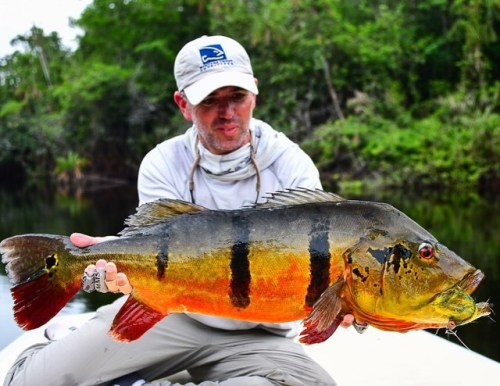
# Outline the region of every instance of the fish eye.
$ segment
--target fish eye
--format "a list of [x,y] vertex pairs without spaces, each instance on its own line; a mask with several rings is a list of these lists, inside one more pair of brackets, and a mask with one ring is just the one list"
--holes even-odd
[[434,255],[434,247],[430,244],[425,242],[419,245],[418,252],[421,258],[426,259],[431,259]]

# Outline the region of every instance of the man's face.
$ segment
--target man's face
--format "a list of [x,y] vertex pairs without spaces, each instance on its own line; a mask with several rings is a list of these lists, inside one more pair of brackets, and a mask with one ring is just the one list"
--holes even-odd
[[256,100],[255,95],[249,91],[236,87],[224,87],[216,90],[205,98],[202,102],[195,106],[186,101],[184,108],[177,102],[186,119],[192,120],[198,129],[200,141],[204,147],[214,154],[224,154],[229,153],[239,148],[249,142],[250,138],[249,126]]

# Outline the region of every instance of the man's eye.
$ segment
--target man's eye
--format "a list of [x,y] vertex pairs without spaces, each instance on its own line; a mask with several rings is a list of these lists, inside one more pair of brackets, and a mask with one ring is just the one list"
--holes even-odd
[[204,107],[212,107],[218,104],[219,103],[224,103],[224,101],[229,101],[233,103],[241,103],[245,101],[247,96],[248,96],[248,93],[244,92],[235,92],[225,98],[209,97],[205,98],[204,100],[200,102],[200,105]]
[[232,95],[231,98],[234,102],[241,102],[245,100],[247,96],[247,93],[236,93]]
[[200,102],[200,104],[206,107],[214,106],[216,103],[216,102],[215,98],[206,98]]

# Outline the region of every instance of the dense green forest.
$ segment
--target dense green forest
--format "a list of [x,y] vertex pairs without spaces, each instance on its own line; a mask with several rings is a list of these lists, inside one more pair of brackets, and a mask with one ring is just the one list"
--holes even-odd
[[66,183],[68,179],[92,176],[134,179],[141,159],[156,143],[184,131],[188,127],[171,98],[175,88],[173,64],[176,53],[186,42],[203,34],[221,34],[233,37],[245,46],[250,54],[260,90],[255,116],[264,120],[296,141],[312,156],[328,185],[355,186],[364,182],[389,186],[452,188],[463,187],[493,191],[500,188],[500,44],[498,35],[500,23],[500,0],[150,0],[94,0],[78,19],[71,22],[82,29],[78,47],[74,52],[63,47],[57,33],[34,27],[27,33],[12,38],[14,53],[0,59],[0,176],[4,184],[26,184],[50,176]]

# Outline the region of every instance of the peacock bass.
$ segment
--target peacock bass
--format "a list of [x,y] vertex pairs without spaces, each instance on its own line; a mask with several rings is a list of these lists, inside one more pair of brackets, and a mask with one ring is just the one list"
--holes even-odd
[[73,246],[66,236],[34,234],[13,236],[0,242],[0,252],[12,285],[15,320],[25,329],[37,328],[50,320],[80,289],[82,274],[86,266],[101,258],[115,262],[119,271],[126,273],[133,287],[133,291],[114,319],[110,332],[117,340],[128,341],[137,339],[169,313],[190,312],[256,322],[281,322],[304,320],[301,341],[306,344],[324,341],[334,332],[345,314],[353,314],[358,324],[367,324],[383,330],[404,332],[408,330],[447,327],[465,324],[490,313],[490,305],[485,302],[476,304],[470,295],[485,276],[435,239],[432,235],[400,211],[385,203],[347,200],[328,192],[298,189],[271,194],[266,203],[235,210],[213,210],[178,200],[164,199],[143,205],[126,220],[126,227],[118,238],[81,249]]

